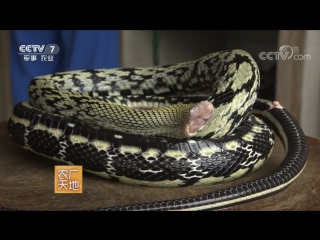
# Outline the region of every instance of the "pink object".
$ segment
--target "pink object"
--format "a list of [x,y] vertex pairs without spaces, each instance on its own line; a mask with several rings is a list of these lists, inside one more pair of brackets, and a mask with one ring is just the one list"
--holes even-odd
[[190,122],[187,126],[187,132],[189,136],[194,136],[198,131],[202,129],[212,116],[214,109],[213,105],[210,102],[206,101],[202,101],[199,103],[194,107],[190,110]]

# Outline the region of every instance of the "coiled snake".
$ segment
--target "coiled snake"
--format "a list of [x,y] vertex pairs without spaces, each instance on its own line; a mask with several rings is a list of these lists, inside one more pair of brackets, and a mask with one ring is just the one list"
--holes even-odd
[[216,52],[195,61],[151,68],[130,68],[86,70],[58,73],[34,78],[29,87],[30,101],[17,104],[8,123],[8,130],[15,143],[24,148],[58,161],[69,164],[82,165],[85,170],[103,177],[117,179],[125,183],[162,187],[202,186],[235,179],[260,167],[268,158],[273,150],[274,142],[273,133],[268,124],[277,132],[285,147],[287,154],[281,165],[270,175],[236,186],[223,190],[184,199],[125,206],[112,207],[99,210],[194,210],[217,209],[277,192],[292,182],[301,172],[306,163],[308,152],[305,136],[298,124],[288,112],[277,102],[271,102],[257,98],[257,93],[260,85],[259,70],[251,55],[242,50]]

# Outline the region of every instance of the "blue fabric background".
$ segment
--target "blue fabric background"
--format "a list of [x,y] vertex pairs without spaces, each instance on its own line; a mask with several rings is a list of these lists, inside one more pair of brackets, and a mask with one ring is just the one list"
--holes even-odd
[[[10,62],[12,86],[13,104],[28,100],[28,86],[32,78],[41,75],[50,74],[56,72],[85,69],[102,68],[115,68],[119,67],[119,31],[115,30],[12,30],[10,38]],[[57,44],[60,49],[58,54],[54,55],[54,61],[41,61],[41,56],[37,55],[37,61],[24,61],[23,56],[18,54],[20,45],[30,45],[42,45],[53,44]]]

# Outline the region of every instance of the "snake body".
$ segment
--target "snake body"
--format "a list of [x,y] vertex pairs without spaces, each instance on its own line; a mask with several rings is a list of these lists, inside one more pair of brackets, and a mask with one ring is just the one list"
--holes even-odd
[[[259,85],[259,69],[249,53],[241,50],[215,52],[195,61],[151,68],[133,68],[88,70],[58,73],[34,78],[29,87],[30,101],[17,104],[8,123],[8,130],[15,143],[22,147],[55,160],[69,164],[82,165],[85,170],[103,177],[117,179],[126,183],[162,187],[202,186],[235,179],[258,168],[270,157],[274,144],[274,134],[267,124],[271,125],[283,142],[288,154],[280,167],[273,173],[265,177],[237,186],[225,190],[185,199],[107,208],[98,210],[193,210],[216,209],[276,192],[284,188],[300,174],[306,162],[308,153],[305,137],[302,130],[290,114],[278,103],[256,98]],[[197,91],[202,91],[209,88],[209,94],[191,94]]]

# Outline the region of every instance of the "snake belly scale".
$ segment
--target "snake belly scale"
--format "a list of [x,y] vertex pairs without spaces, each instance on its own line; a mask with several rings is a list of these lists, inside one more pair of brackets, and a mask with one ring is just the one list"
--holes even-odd
[[[250,55],[242,50],[216,52],[195,61],[151,68],[133,68],[89,70],[66,72],[37,77],[31,83],[29,89],[30,101],[17,104],[8,123],[8,130],[15,143],[22,147],[49,158],[69,164],[82,165],[85,170],[104,177],[116,179],[125,183],[161,187],[201,186],[233,180],[260,167],[270,157],[274,144],[274,136],[269,126],[278,133],[287,151],[287,156],[276,171],[265,177],[225,190],[185,199],[106,208],[98,210],[192,210],[217,209],[280,191],[294,180],[301,172],[306,162],[308,153],[305,137],[302,130],[290,114],[278,103],[256,98],[260,83],[258,67]],[[208,94],[204,94],[204,89],[209,90]],[[194,94],[197,90],[202,93]]]

